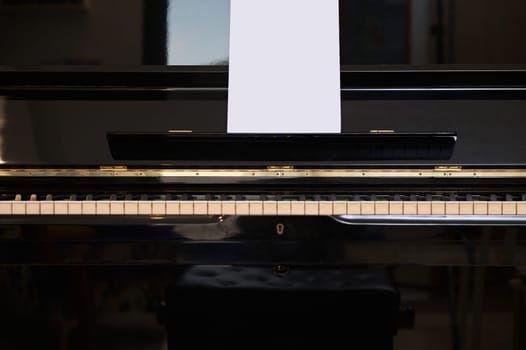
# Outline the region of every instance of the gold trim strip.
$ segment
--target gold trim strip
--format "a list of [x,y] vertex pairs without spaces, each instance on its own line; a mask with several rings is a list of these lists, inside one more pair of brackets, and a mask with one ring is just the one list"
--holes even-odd
[[173,130],[168,130],[169,133],[193,133],[193,130],[189,130],[185,129],[184,130],[178,129],[171,129]]
[[400,168],[394,169],[299,169],[282,167],[278,168],[256,169],[131,169],[124,167],[112,168],[105,167],[97,169],[44,169],[40,168],[8,169],[0,169],[0,177],[240,177],[291,178],[314,177],[341,178],[476,178],[519,178],[526,177],[526,169],[475,169],[461,168],[449,169],[445,168],[407,169]]

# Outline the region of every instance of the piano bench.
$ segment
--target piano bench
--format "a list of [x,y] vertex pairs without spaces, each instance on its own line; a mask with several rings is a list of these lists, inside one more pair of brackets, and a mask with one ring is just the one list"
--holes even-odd
[[269,267],[194,266],[187,269],[177,284],[167,291],[163,320],[167,329],[169,349],[322,349],[341,348],[364,349],[392,349],[393,337],[396,332],[400,300],[400,294],[385,271],[354,268],[343,269],[319,268],[297,268],[276,270]]

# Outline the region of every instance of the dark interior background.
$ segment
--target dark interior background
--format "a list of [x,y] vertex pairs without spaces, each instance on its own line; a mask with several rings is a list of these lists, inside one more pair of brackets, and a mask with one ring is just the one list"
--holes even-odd
[[[228,48],[228,37],[224,34],[229,22],[228,14],[229,0],[186,0],[3,0],[0,5],[0,65],[179,65],[226,64],[229,57],[217,56],[197,45],[177,46],[191,34],[193,40],[205,43],[216,42],[223,51]],[[526,64],[526,46],[521,44],[526,30],[526,3],[521,0],[383,0],[341,0],[341,64],[408,64],[412,65],[433,64]]]

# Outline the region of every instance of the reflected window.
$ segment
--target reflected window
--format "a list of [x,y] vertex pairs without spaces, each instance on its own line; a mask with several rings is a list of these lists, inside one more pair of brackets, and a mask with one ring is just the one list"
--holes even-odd
[[[74,6],[59,5],[59,1],[46,1],[37,6],[15,6],[0,0],[0,65],[106,65],[110,66],[173,65],[220,65],[228,63],[229,48],[230,0],[90,0],[80,9]],[[423,65],[447,64],[480,65],[526,64],[526,46],[523,39],[526,28],[526,0],[340,0],[341,60],[342,65],[359,64],[400,64]],[[272,26],[272,18],[268,18],[268,25]],[[294,26],[294,17],[289,20]]]
[[170,0],[168,8],[167,29],[167,60],[169,65],[228,65],[229,43],[230,9],[230,0]]

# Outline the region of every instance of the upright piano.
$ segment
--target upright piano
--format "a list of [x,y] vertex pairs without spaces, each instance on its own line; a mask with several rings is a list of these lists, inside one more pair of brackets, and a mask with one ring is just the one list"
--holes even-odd
[[[429,344],[455,350],[525,348],[526,300],[526,240],[526,51],[521,43],[524,34],[526,3],[512,0],[434,1],[339,1],[341,84],[341,133],[279,134],[228,134],[230,0],[0,0],[0,331],[0,349],[197,349],[246,348],[261,349],[330,348],[346,343],[348,348],[407,349]],[[250,61],[254,73],[269,68]],[[314,87],[316,74],[305,70]]]
[[[488,227],[506,230],[511,226],[520,229],[526,218],[525,166],[526,162],[523,123],[526,71],[517,69],[485,70],[445,69],[429,71],[414,69],[342,70],[342,134],[230,134],[224,132],[228,73],[220,68],[174,68],[131,70],[71,69],[26,69],[4,68],[0,73],[2,144],[0,177],[2,230],[8,239],[0,246],[0,260],[6,263],[46,263],[47,245],[54,246],[53,262],[84,263],[111,262],[113,258],[101,254],[128,239],[135,244],[154,247],[119,256],[120,261],[259,263],[352,263],[358,237],[375,246],[389,244],[390,250],[373,249],[364,254],[365,261],[381,261],[421,259],[431,262],[462,262],[469,258],[457,233],[459,227],[477,237]],[[411,244],[420,244],[418,250],[405,239],[394,245],[401,227],[412,233]],[[437,244],[451,243],[443,254],[428,254],[427,248],[436,253]],[[281,255],[278,248],[292,240],[298,243]],[[76,229],[56,236],[53,231],[58,226]],[[78,255],[78,248],[87,244],[91,253]],[[222,247],[229,254],[207,254]],[[490,258],[505,261],[508,257],[498,254]]]
[[[323,346],[328,333],[336,341],[352,334],[354,343],[391,348],[394,331],[405,323],[413,324],[411,312],[400,311],[400,296],[388,270],[363,268],[357,266],[394,266],[402,264],[485,266],[515,266],[525,263],[524,241],[521,237],[526,221],[526,145],[523,132],[526,90],[526,71],[519,69],[470,70],[466,69],[343,69],[342,74],[342,134],[226,134],[227,71],[221,68],[174,68],[126,69],[76,68],[20,69],[5,67],[0,72],[0,113],[2,140],[0,174],[0,262],[4,264],[57,266],[116,265],[183,267],[177,288],[166,291],[168,303],[158,315],[166,325],[171,344],[195,346],[203,333],[202,319],[231,325],[206,330],[218,333],[228,346],[241,345],[267,331],[278,313],[287,326],[288,337],[263,337],[260,347],[291,346],[299,340]],[[319,320],[337,316],[345,315],[353,332],[334,321],[319,324]],[[242,321],[251,308],[256,314],[251,327]]]

